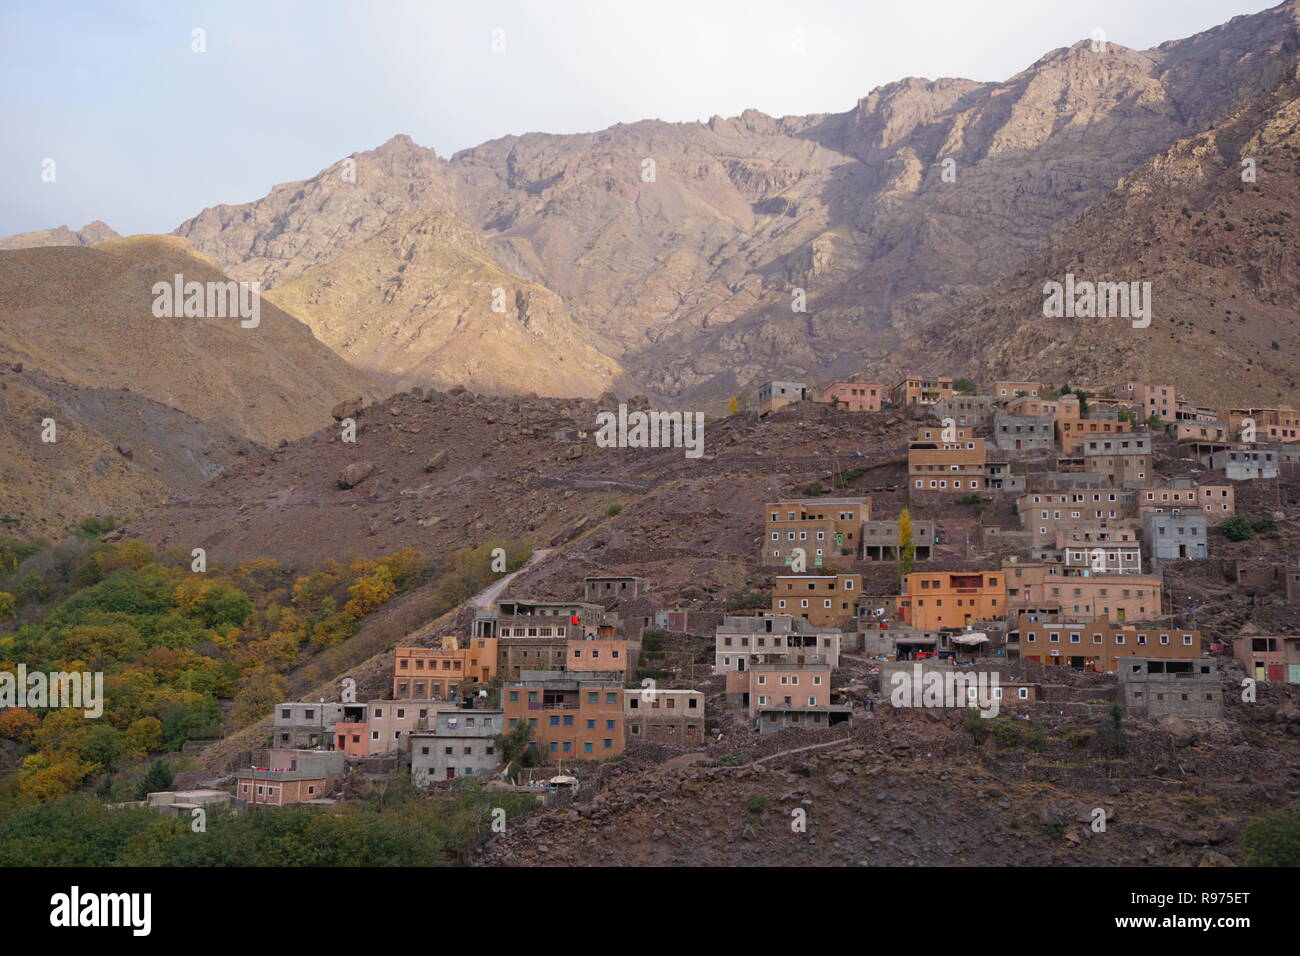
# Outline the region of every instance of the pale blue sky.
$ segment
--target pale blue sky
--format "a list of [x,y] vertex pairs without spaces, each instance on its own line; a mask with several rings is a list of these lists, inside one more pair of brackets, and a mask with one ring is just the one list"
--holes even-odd
[[[1111,41],[1143,49],[1270,6],[1265,0],[913,0],[803,0],[513,0],[353,0],[119,0],[0,0],[0,235],[102,219],[121,233],[169,231],[207,205],[255,200],[276,183],[305,178],[353,151],[370,149],[400,131],[446,155],[499,136],[530,131],[579,132],[647,118],[689,122],[754,108],[773,115],[844,111],[880,84],[910,75],[1005,80],[1049,50],[1086,38],[1099,26]],[[41,162],[55,159],[57,182],[41,183]],[[207,53],[191,52],[193,29],[205,29]],[[504,30],[504,52],[493,52],[493,31]],[[793,53],[796,32],[802,31],[806,53]]]

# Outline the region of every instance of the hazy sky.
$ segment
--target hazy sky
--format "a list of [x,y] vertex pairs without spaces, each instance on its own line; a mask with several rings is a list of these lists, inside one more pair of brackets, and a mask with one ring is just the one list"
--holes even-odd
[[[121,233],[167,232],[206,206],[255,200],[276,183],[305,178],[354,151],[370,149],[401,131],[445,156],[492,138],[531,131],[579,132],[647,118],[689,122],[754,108],[773,115],[844,111],[876,86],[907,76],[1006,79],[1048,52],[1104,30],[1108,40],[1142,50],[1272,5],[1265,0],[862,0],[787,2],[776,0],[422,0],[249,0],[78,2],[54,0],[0,0],[0,235],[102,219]],[[206,52],[192,52],[194,29],[205,30]],[[41,180],[44,159],[55,160],[56,182]]]

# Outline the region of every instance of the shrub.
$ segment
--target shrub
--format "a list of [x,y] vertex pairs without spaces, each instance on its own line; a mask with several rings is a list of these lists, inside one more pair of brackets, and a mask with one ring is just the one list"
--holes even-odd
[[1244,830],[1241,846],[1248,866],[1300,867],[1300,809],[1282,809],[1263,813],[1253,819]]
[[1250,539],[1254,533],[1252,525],[1243,516],[1231,516],[1220,523],[1219,527],[1224,536],[1232,541],[1242,541]]
[[1119,703],[1111,703],[1109,710],[1110,722],[1099,728],[1097,735],[1106,751],[1110,756],[1115,757],[1122,755],[1124,751],[1124,742],[1122,721],[1123,711]]
[[967,708],[964,712],[962,722],[963,729],[971,735],[973,742],[977,745],[981,745],[987,740],[990,731],[989,720],[980,716],[977,708]]
[[730,610],[740,610],[760,608],[768,603],[763,594],[746,587],[730,595],[728,602]]
[[988,721],[991,725],[989,730],[998,749],[1020,749],[1041,750],[1044,744],[1042,736],[1034,726],[1026,721],[999,719]]
[[74,530],[76,536],[88,539],[96,539],[113,530],[117,527],[117,520],[110,516],[100,517],[92,516],[82,520]]
[[647,629],[643,631],[642,640],[642,647],[644,652],[656,652],[660,650],[666,633],[663,629]]

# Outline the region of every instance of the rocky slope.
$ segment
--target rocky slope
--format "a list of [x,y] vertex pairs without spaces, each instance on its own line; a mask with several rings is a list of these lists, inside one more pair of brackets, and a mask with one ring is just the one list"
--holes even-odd
[[509,274],[498,265],[474,230],[456,215],[428,208],[392,219],[377,235],[274,290],[268,298],[307,324],[317,337],[355,365],[404,386],[427,383],[444,389],[465,382],[498,394],[526,388],[545,395],[588,397],[600,394],[619,371],[618,363],[592,346],[557,295],[539,284]]
[[155,318],[153,285],[181,273],[186,281],[223,282],[227,277],[183,241],[168,236],[113,239],[90,248],[41,248],[0,252],[0,360],[20,363],[75,386],[98,389],[128,388],[136,394],[171,407],[208,424],[210,430],[267,443],[300,436],[329,422],[329,408],[350,395],[372,394],[375,386],[365,373],[348,365],[313,337],[309,329],[264,299],[257,328],[242,328],[239,318]]
[[[1300,245],[1295,217],[1300,214],[1300,72],[1294,70],[1283,82],[1204,132],[1181,140],[1121,180],[1109,194],[1059,230],[1016,274],[1001,282],[975,305],[955,310],[904,345],[899,359],[936,372],[945,367],[940,359],[955,352],[969,357],[967,370],[986,381],[1032,367],[1053,381],[1119,382],[1131,378],[1172,383],[1195,400],[1211,387],[1223,402],[1269,404],[1289,400],[1300,374],[1294,357],[1300,353]],[[1044,318],[1044,282],[1063,282],[1067,273],[1092,281],[1150,281],[1154,309],[1150,328],[1134,328],[1129,320],[1111,318]]]
[[[704,124],[633,123],[590,134],[511,136],[456,154],[449,162],[403,137],[334,165],[310,180],[279,186],[257,203],[207,210],[176,230],[233,275],[281,284],[369,242],[404,216],[429,208],[457,215],[471,224],[503,270],[550,290],[601,350],[625,369],[625,385],[680,402],[707,402],[772,374],[824,377],[887,361],[894,346],[958,305],[987,293],[989,281],[1011,272],[1058,226],[1104,195],[1136,167],[1274,88],[1295,66],[1299,6],[1288,3],[1140,53],[1111,43],[1098,52],[1087,42],[1051,52],[1005,83],[908,79],[879,88],[846,113],[776,119],[754,111]],[[393,287],[413,281],[391,258],[381,266],[369,251],[335,272],[352,291],[341,323],[380,310],[400,341],[414,324],[434,335],[422,310],[386,306]],[[446,382],[467,371],[462,350],[421,346],[428,356],[407,381]],[[475,374],[507,378],[516,358],[512,342],[486,343]],[[478,301],[471,286],[438,283],[438,306],[449,316],[465,315]],[[960,370],[966,353],[941,346],[934,360]],[[793,290],[806,290],[808,311],[791,311]],[[448,317],[438,322],[437,336],[459,334]],[[360,342],[375,326],[341,335]]]
[[[1252,709],[1230,706],[1223,721],[1126,722],[1124,759],[1110,760],[1096,746],[1078,744],[1100,721],[1035,714],[1032,726],[1044,736],[1041,751],[971,743],[954,712],[895,711],[879,703],[850,734],[835,740],[831,732],[786,731],[771,738],[717,744],[689,759],[634,747],[620,764],[586,776],[577,803],[526,818],[489,842],[475,861],[488,866],[1151,866],[1240,866],[1242,828],[1255,814],[1287,804],[1300,774],[1300,713],[1293,688],[1270,686],[1266,700]],[[1106,813],[1106,829],[1097,833],[1091,825],[1098,806]]]
[[272,555],[293,566],[314,566],[324,559],[386,554],[409,545],[436,555],[500,538],[525,539],[537,546],[568,540],[604,521],[612,505],[623,506],[597,550],[573,559],[581,564],[618,561],[639,565],[644,573],[720,590],[739,582],[743,556],[758,549],[756,516],[766,495],[819,480],[828,485],[835,465],[843,472],[852,449],[878,455],[857,482],[900,482],[903,443],[911,421],[899,414],[867,421],[843,414],[809,422],[784,416],[776,423],[760,422],[751,413],[705,424],[704,457],[688,460],[681,449],[597,448],[593,440],[578,441],[576,431],[592,429],[601,401],[477,396],[457,388],[448,393],[425,389],[402,393],[357,412],[357,442],[341,442],[337,428],[326,428],[280,448],[251,455],[204,487],[174,499],[128,526],[127,533],[167,547],[205,547],[216,562]]
[[[133,517],[160,503],[169,495],[197,488],[256,447],[250,442],[124,388],[104,389],[81,387],[50,378],[37,370],[0,365],[0,415],[9,426],[0,431],[0,516],[9,531],[25,536],[59,537],[69,526],[88,516]],[[42,441],[43,421],[54,420],[54,442]]]

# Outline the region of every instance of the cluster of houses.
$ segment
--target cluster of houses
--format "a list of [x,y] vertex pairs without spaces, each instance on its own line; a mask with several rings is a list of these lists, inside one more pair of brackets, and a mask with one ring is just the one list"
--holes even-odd
[[[251,754],[250,765],[238,772],[235,796],[238,807],[326,801],[339,784],[346,759],[396,755],[408,763],[416,785],[463,778],[493,779],[503,770],[498,738],[525,724],[530,730],[527,746],[542,764],[620,756],[628,740],[644,740],[693,746],[704,738],[704,694],[697,690],[625,686],[636,668],[641,644],[639,625],[655,621],[638,617],[636,634],[599,600],[635,607],[651,585],[644,577],[586,577],[583,589],[592,600],[565,602],[504,599],[476,612],[469,637],[445,636],[434,647],[408,646],[394,650],[390,697],[362,702],[285,702],[274,708],[272,748]],[[664,611],[661,623],[672,625],[671,615]]]
[[[853,721],[854,706],[832,691],[832,678],[844,657],[875,659],[882,669],[913,661],[944,668],[1015,659],[1118,676],[1125,706],[1142,714],[1219,712],[1223,702],[1205,651],[1231,652],[1260,680],[1300,682],[1300,635],[1243,635],[1230,647],[1203,648],[1199,630],[1173,626],[1163,590],[1162,562],[1211,556],[1210,528],[1236,513],[1235,482],[1272,478],[1300,447],[1300,415],[1294,408],[1207,409],[1182,400],[1172,387],[1124,383],[1101,397],[1082,397],[1035,382],[995,382],[987,394],[958,394],[952,378],[912,376],[894,384],[836,381],[817,394],[801,383],[769,382],[759,390],[760,415],[797,402],[822,402],[851,412],[924,405],[935,420],[920,421],[907,449],[908,515],[875,513],[871,496],[787,498],[764,503],[759,563],[775,572],[767,610],[713,616],[713,674],[725,682],[725,708],[762,735],[792,727],[821,728]],[[239,805],[276,805],[325,799],[337,788],[347,760],[398,754],[419,786],[467,777],[493,779],[502,772],[501,739],[526,724],[536,760],[552,765],[616,757],[637,739],[697,747],[705,738],[705,697],[700,690],[659,688],[637,678],[644,630],[651,626],[687,633],[686,612],[653,606],[650,581],[629,575],[584,578],[582,602],[503,599],[476,612],[468,634],[444,636],[434,647],[400,647],[393,656],[390,698],[358,702],[286,702],[275,708],[272,748],[253,755],[238,776],[234,798]],[[927,569],[961,552],[943,536],[954,507],[1002,502],[1001,517],[978,522],[977,537],[1002,557],[977,570]],[[1162,479],[1153,467],[1152,432],[1159,426],[1211,474]],[[1242,567],[1240,586],[1300,602],[1299,566]],[[891,593],[869,593],[862,570],[879,561],[899,566]],[[1033,685],[1011,687],[1020,700],[1033,699]]]
[[[819,402],[853,412],[924,406],[935,421],[920,422],[907,450],[909,530],[905,541],[898,515],[873,514],[871,498],[805,498],[765,504],[762,563],[812,570],[776,578],[771,612],[750,618],[730,617],[717,633],[717,669],[752,710],[760,728],[811,722],[821,708],[834,720],[834,706],[817,695],[840,653],[860,653],[887,661],[972,662],[994,656],[1119,675],[1133,709],[1151,712],[1139,683],[1194,679],[1207,673],[1201,659],[1205,650],[1233,653],[1258,680],[1300,682],[1300,635],[1241,635],[1228,647],[1203,648],[1199,630],[1175,627],[1163,591],[1163,562],[1211,556],[1210,528],[1236,514],[1236,482],[1278,478],[1280,465],[1300,460],[1300,413],[1294,408],[1211,408],[1192,404],[1170,387],[1123,382],[1098,397],[1062,392],[1042,382],[996,381],[986,394],[959,394],[951,377],[910,376],[895,384],[838,381],[815,393],[799,382],[772,382],[760,389],[760,416],[796,402]],[[942,521],[959,502],[996,512],[978,523],[977,536],[1004,555],[994,566],[975,570],[919,570],[943,549]],[[1241,583],[1300,603],[1300,565],[1240,568]],[[909,565],[893,594],[864,594],[861,575],[841,572],[856,562],[901,561]],[[1152,437],[1162,430],[1200,470],[1182,477],[1160,477],[1153,466]],[[1199,713],[1217,692],[1209,690],[1162,706]],[[762,670],[743,676],[753,666],[780,669],[775,694]]]

